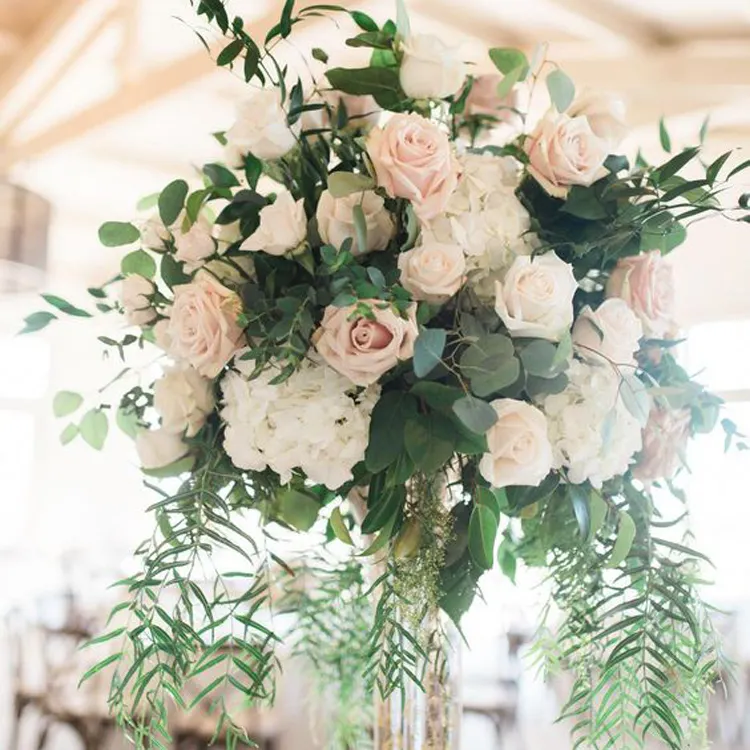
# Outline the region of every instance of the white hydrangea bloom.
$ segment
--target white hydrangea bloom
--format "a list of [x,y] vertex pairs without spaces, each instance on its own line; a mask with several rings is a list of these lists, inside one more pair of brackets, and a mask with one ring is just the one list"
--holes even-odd
[[517,255],[530,255],[537,244],[536,237],[530,233],[530,216],[515,194],[520,174],[519,163],[511,157],[499,157],[489,153],[466,153],[460,156],[461,177],[444,213],[422,227],[427,236],[444,243],[457,243],[462,247],[467,258],[468,280],[480,297],[489,299],[494,296],[495,280],[501,280]]
[[626,408],[619,394],[620,376],[615,369],[607,365],[590,364],[573,359],[568,371],[569,383],[564,392],[545,397],[541,406],[548,419],[549,435],[553,448],[555,467],[565,467],[570,483],[579,484],[589,480],[593,486],[600,487],[604,481],[625,473],[642,446],[641,424]]
[[253,368],[253,362],[243,362],[238,356],[235,361],[236,371],[229,372],[222,381],[223,407],[221,415],[226,424],[224,447],[236,467],[259,472],[268,467],[279,474],[282,482],[289,482],[294,469],[301,469],[311,481],[336,489],[352,478],[352,468],[363,459],[368,442],[371,413],[380,395],[380,387],[370,387],[357,395],[359,389],[330,367],[318,362],[307,362],[285,382],[279,385],[269,384],[277,372],[267,371],[253,381],[246,378]]

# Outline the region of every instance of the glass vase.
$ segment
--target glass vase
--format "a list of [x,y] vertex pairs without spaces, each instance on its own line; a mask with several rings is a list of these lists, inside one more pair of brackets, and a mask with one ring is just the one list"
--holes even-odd
[[385,699],[376,692],[375,707],[374,750],[460,750],[460,734],[462,710],[461,697],[461,678],[460,637],[454,625],[442,613],[432,613],[430,626],[432,636],[427,651],[428,658],[421,667],[423,691],[413,681],[408,681],[402,690],[397,690]]

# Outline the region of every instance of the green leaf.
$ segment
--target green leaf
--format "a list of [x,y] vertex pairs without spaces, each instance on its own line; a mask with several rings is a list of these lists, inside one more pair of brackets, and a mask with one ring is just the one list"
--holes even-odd
[[474,501],[476,505],[480,505],[490,509],[499,521],[501,512],[508,508],[508,501],[506,492],[502,488],[494,490],[484,487],[478,486],[474,495]]
[[279,32],[282,38],[286,38],[290,35],[292,28],[292,16],[295,0],[286,0],[283,8],[279,26]]
[[496,96],[501,100],[506,98],[511,92],[517,83],[524,79],[528,72],[528,68],[524,66],[519,66],[506,74],[497,86],[496,91]]
[[593,221],[607,218],[608,213],[605,207],[600,201],[595,191],[591,188],[580,186],[573,186],[570,191],[562,208],[563,211],[573,216],[584,219]]
[[263,163],[252,154],[245,155],[244,170],[247,181],[250,188],[253,192],[256,188],[263,171]]
[[49,304],[65,314],[75,317],[91,318],[93,316],[86,311],[76,307],[67,301],[57,296],[49,294],[41,294],[42,298]]
[[717,179],[722,168],[728,159],[732,156],[733,152],[732,149],[719,157],[710,165],[706,171],[706,178],[709,183],[713,184]]
[[141,468],[142,473],[147,476],[160,479],[178,477],[192,470],[195,464],[195,456],[187,455],[174,462],[165,466],[152,469]]
[[111,654],[88,670],[81,678],[78,684],[78,688],[89,679],[110,665],[122,658],[123,654],[119,653]]
[[221,164],[210,163],[203,166],[203,171],[214,186],[227,188],[238,187],[240,183],[234,173]]
[[230,65],[242,51],[244,47],[244,45],[241,39],[235,39],[222,49],[216,59],[216,65],[220,67]]
[[451,409],[457,400],[461,399],[465,392],[460,388],[446,385],[432,381],[423,380],[416,383],[410,391],[412,395],[422,399],[432,408],[438,410],[444,410]]
[[139,428],[137,413],[131,409],[126,409],[121,407],[117,409],[116,416],[116,423],[119,429],[126,435],[132,439],[135,439]]
[[489,55],[493,63],[498,70],[505,75],[520,68],[528,71],[529,65],[527,57],[525,53],[518,49],[512,48],[493,48],[489,50]]
[[355,95],[372,95],[380,105],[386,109],[391,109],[395,107],[407,97],[401,88],[399,75],[397,71],[391,68],[377,67],[357,69],[334,68],[327,71],[326,75],[332,87],[344,93]]
[[472,375],[470,379],[472,391],[480,398],[485,398],[513,384],[518,380],[521,370],[519,360],[514,357],[506,360],[491,371]]
[[367,236],[368,232],[367,227],[367,223],[362,206],[358,203],[353,206],[352,215],[357,243],[360,253],[364,253],[367,248]]
[[102,450],[108,433],[109,425],[107,415],[100,409],[96,408],[87,412],[82,419],[79,428],[81,436],[91,447],[97,450]]
[[366,190],[372,190],[375,186],[375,182],[369,175],[365,175],[340,171],[329,174],[328,181],[328,190],[334,198],[342,198],[355,193],[360,193]]
[[405,492],[403,486],[399,486],[386,493],[369,511],[362,523],[361,529],[364,534],[371,534],[385,528],[390,525],[392,528],[401,511],[405,502]]
[[325,64],[328,62],[329,58],[327,53],[323,49],[318,47],[314,47],[311,51],[311,54],[314,59]]
[[573,82],[562,70],[558,68],[548,74],[546,78],[546,84],[552,102],[559,112],[565,112],[571,105],[575,97],[575,86]]
[[105,222],[99,229],[98,234],[101,244],[107,247],[113,247],[125,245],[133,243],[140,239],[140,233],[137,227],[130,223],[124,222]]
[[40,311],[31,314],[24,319],[25,326],[19,333],[19,335],[34,333],[47,327],[53,320],[57,320],[57,317],[52,313],[45,311]]
[[603,498],[598,492],[591,492],[588,497],[589,505],[589,514],[590,524],[588,540],[592,541],[601,529],[607,517],[609,506]]
[[661,166],[657,168],[655,176],[660,184],[662,183],[675,175],[693,159],[697,156],[700,150],[698,147],[692,147],[684,150],[670,159]]
[[411,33],[411,29],[409,17],[405,2],[405,0],[396,0],[396,7],[397,11],[396,20],[397,28],[399,36],[403,39],[407,39]]
[[295,529],[305,532],[310,530],[317,519],[320,508],[320,503],[314,495],[291,488],[287,488],[281,492],[278,498],[279,517]]
[[455,450],[456,432],[450,419],[436,412],[425,415],[418,415],[408,420],[404,430],[405,445],[408,453],[414,462],[417,468],[429,475],[435,473],[446,465],[450,460]]
[[419,378],[424,378],[440,363],[447,339],[447,331],[440,329],[424,329],[423,327],[416,341],[414,348],[413,365],[415,375]]
[[372,32],[380,30],[377,24],[369,15],[357,10],[350,11],[350,16],[359,27],[365,31]]
[[341,541],[349,546],[353,546],[353,541],[350,533],[343,519],[340,508],[338,507],[333,510],[330,519],[331,527],[336,537]]
[[470,395],[466,396],[455,402],[452,408],[455,414],[468,429],[475,433],[482,435],[486,434],[491,427],[496,423],[498,418],[495,409],[487,402]]
[[184,273],[180,264],[171,254],[165,253],[162,257],[160,265],[160,274],[161,278],[168,287],[172,289],[176,286],[189,283],[192,277]]
[[383,526],[375,540],[364,551],[359,554],[359,556],[369,556],[375,554],[386,546],[390,540],[393,533],[394,526],[397,519],[397,515],[393,515],[387,523]]
[[404,432],[407,421],[417,413],[418,404],[416,399],[409,394],[398,391],[389,391],[383,395],[374,408],[371,418],[369,440],[365,455],[366,468],[373,473],[379,473],[393,463],[404,450]]
[[699,141],[702,146],[705,142],[710,122],[710,115],[707,115],[703,122],[699,131]]
[[68,424],[65,428],[61,433],[59,438],[62,445],[64,446],[69,444],[74,439],[78,436],[79,432],[79,428],[74,424]]
[[132,252],[125,256],[121,262],[121,272],[125,275],[138,275],[148,279],[153,279],[156,273],[156,263],[152,256],[144,250],[140,249]]
[[469,521],[469,549],[471,557],[475,564],[484,570],[493,568],[495,543],[498,529],[498,519],[489,507],[481,505],[475,505]]
[[520,358],[527,373],[534,376],[545,378],[551,378],[556,376],[560,372],[553,367],[557,354],[557,348],[552,342],[541,339],[534,339],[520,350]]
[[83,396],[77,393],[68,391],[60,391],[54,396],[53,403],[53,412],[56,418],[60,418],[71,415],[80,408],[84,401]]
[[670,153],[672,148],[671,139],[667,130],[665,122],[663,116],[659,122],[659,133],[660,143],[662,148],[665,152]]
[[621,511],[619,515],[619,524],[617,537],[610,556],[605,567],[610,568],[618,568],[626,559],[632,547],[636,533],[636,527],[634,521],[628,513]]
[[184,207],[186,198],[189,190],[188,185],[184,180],[178,179],[169,184],[162,192],[159,197],[158,204],[159,214],[162,221],[166,227],[170,227],[175,223]]

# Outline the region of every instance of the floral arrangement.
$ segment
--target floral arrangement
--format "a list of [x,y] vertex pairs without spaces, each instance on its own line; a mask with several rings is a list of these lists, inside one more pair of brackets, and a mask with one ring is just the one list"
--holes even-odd
[[[411,31],[405,9],[381,26],[361,11],[313,5],[296,12],[290,0],[265,40],[253,40],[218,0],[199,0],[197,10],[227,38],[216,62],[242,71],[253,89],[228,131],[216,135],[226,151],[226,163],[205,165],[198,186],[176,179],[143,207],[154,214],[136,223],[108,222],[100,230],[105,246],[140,244],[124,256],[119,277],[90,292],[100,312],[124,315],[128,333],[101,341],[126,360],[131,349],[153,345],[164,354],[160,378],[126,387],[131,370],[108,387],[120,395],[92,406],[62,434],[102,448],[110,414],[133,437],[144,472],[157,495],[155,535],[138,550],[144,570],[120,583],[127,597],[116,610],[130,621],[96,640],[124,644],[90,671],[113,668],[111,707],[140,747],[163,747],[168,740],[167,700],[186,708],[188,684],[208,671],[212,677],[192,703],[214,701],[218,736],[250,742],[233,718],[231,696],[256,703],[272,700],[280,631],[273,613],[294,611],[297,625],[286,636],[311,662],[338,714],[329,747],[368,747],[372,691],[384,701],[416,683],[443,657],[444,613],[457,625],[475,597],[482,575],[497,563],[513,579],[518,562],[546,569],[562,619],[555,631],[542,629],[538,648],[547,662],[571,671],[576,681],[562,716],[571,717],[575,747],[642,747],[649,736],[680,750],[701,730],[706,694],[720,673],[720,653],[699,591],[701,554],[690,547],[681,491],[674,483],[689,437],[714,429],[721,404],[678,364],[670,252],[684,240],[689,221],[712,211],[743,221],[745,205],[723,209],[717,199],[726,180],[749,165],[726,168],[730,153],[704,165],[699,146],[672,153],[668,131],[661,125],[664,163],[630,163],[618,150],[627,131],[622,104],[613,95],[582,91],[542,53],[530,61],[520,49],[490,49],[497,74],[476,76],[457,52],[435,37]],[[323,73],[306,86],[278,61],[274,51],[299,23],[320,14],[348,14],[359,29],[346,44],[373,50],[367,68],[328,68],[325,50],[311,50]],[[209,587],[196,571],[222,547],[245,561],[239,572],[216,572]],[[278,536],[282,527],[310,541],[306,559],[287,560]],[[521,105],[523,91],[535,101],[546,91],[552,106],[534,123]],[[77,413],[85,400],[65,391],[54,399],[58,417]],[[49,294],[45,301],[70,316],[91,314]],[[27,318],[27,332],[46,326],[57,314],[42,311]],[[241,520],[249,514],[260,521],[252,534]],[[728,443],[736,437],[734,425],[724,420]]]

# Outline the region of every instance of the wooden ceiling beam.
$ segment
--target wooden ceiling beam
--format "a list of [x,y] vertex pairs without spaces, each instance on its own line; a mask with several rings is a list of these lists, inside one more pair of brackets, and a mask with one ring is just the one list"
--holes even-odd
[[7,69],[0,76],[0,102],[4,99],[18,84],[42,55],[79,11],[86,0],[60,0],[50,5],[49,13],[45,15],[45,19],[29,39],[25,40],[19,54],[15,55]]
[[[194,53],[166,64],[143,71],[123,83],[115,93],[103,100],[95,103],[21,142],[6,142],[0,150],[0,173],[20,162],[35,158],[64,144],[81,137],[99,127],[104,126],[148,105],[160,101],[175,91],[191,84],[217,71],[214,61],[202,48]],[[255,39],[263,39],[271,27],[278,21],[279,7],[274,7],[262,17],[246,25],[245,31]],[[351,9],[362,7],[360,0],[339,0],[339,4]],[[311,28],[325,20],[323,17],[311,17],[306,27]]]
[[622,5],[606,0],[551,0],[554,5],[572,15],[583,19],[613,35],[637,46],[659,46],[674,41],[674,36],[662,25],[626,9]]

